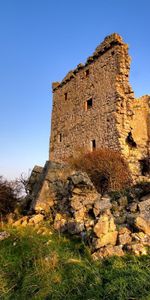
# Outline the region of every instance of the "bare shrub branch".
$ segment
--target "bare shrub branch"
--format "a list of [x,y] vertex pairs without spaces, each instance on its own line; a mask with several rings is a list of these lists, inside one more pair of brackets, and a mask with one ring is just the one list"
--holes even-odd
[[88,174],[92,181],[95,186],[100,193],[103,193],[107,191],[119,190],[130,186],[132,181],[130,172],[127,164],[119,152],[111,149],[104,148],[98,149],[92,152],[82,153],[75,157],[69,159],[69,163],[73,167],[84,171]]

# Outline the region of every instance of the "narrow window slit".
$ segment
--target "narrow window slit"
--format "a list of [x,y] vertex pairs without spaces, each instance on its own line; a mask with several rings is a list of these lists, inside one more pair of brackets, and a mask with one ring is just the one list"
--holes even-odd
[[85,104],[85,110],[90,110],[88,109],[92,108],[93,104],[93,99],[91,98],[87,100]]
[[91,143],[91,149],[93,152],[96,148],[96,140],[92,140]]
[[62,134],[60,132],[58,139],[59,142],[62,142]]
[[64,95],[65,95],[65,100],[67,100],[68,96],[68,95],[67,91]]
[[85,72],[87,78],[89,75],[89,70],[88,68]]

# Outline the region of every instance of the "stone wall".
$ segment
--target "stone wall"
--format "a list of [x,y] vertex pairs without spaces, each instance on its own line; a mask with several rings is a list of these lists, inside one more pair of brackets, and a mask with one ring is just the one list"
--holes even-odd
[[[130,58],[128,54],[128,46],[123,41],[121,37],[117,34],[113,34],[105,38],[101,46],[98,46],[92,56],[87,59],[85,65],[79,64],[75,70],[69,72],[65,78],[60,82],[53,83],[53,107],[50,146],[50,159],[57,162],[62,162],[82,149],[87,150],[104,147],[115,149],[121,151],[128,161],[131,170],[134,177],[138,176],[140,172],[139,160],[149,155],[150,140],[149,135],[149,120],[150,108],[149,110],[150,96],[145,96],[138,100],[134,98],[134,94],[129,82]],[[135,140],[136,147],[133,147],[132,143],[128,143],[131,139]],[[139,126],[139,121],[142,121],[142,126]]]
[[[150,243],[150,183],[139,184],[123,192],[105,194],[101,195],[96,189],[87,174],[83,172],[74,170],[65,165],[51,162],[47,162],[42,171],[38,167],[34,168],[29,181],[29,185],[32,186],[29,197],[32,200],[30,212],[31,213],[12,224],[15,226],[37,225],[37,223],[43,221],[44,217],[51,226],[51,227],[61,233],[68,233],[79,237],[88,245],[94,259],[98,259],[102,257],[116,255],[121,256],[127,253],[133,253],[137,255],[146,254]],[[33,213],[38,214],[33,216]]]
[[[128,158],[130,167],[134,172],[134,168],[137,175],[139,172],[140,174],[141,166],[140,162],[146,158],[150,159],[150,96],[144,96],[142,97],[134,100],[132,103],[133,116],[131,117],[130,126],[133,135],[133,139],[136,141],[137,147],[135,148],[128,147]],[[138,169],[135,169],[135,165],[136,167]],[[147,174],[148,176],[148,171]]]

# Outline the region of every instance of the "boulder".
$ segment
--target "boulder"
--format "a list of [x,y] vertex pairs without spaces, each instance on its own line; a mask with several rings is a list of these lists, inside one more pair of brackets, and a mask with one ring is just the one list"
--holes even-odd
[[137,244],[132,244],[131,249],[132,253],[138,256],[141,255],[146,255],[147,254],[147,250],[145,246],[144,245],[140,243],[135,243]]
[[95,244],[95,248],[98,249],[107,245],[111,245],[115,246],[117,241],[118,231],[112,231],[114,232],[109,232],[105,234],[100,235],[99,238],[100,239],[97,239]]
[[138,208],[138,203],[137,202],[133,202],[129,204],[127,208],[131,213],[136,213]]
[[103,258],[113,256],[124,256],[124,251],[123,251],[121,246],[115,246],[109,245],[107,246],[102,248],[92,254],[93,259],[96,260],[100,258]]
[[135,232],[137,233],[132,233],[132,239],[135,243],[136,242],[143,244],[145,246],[149,246],[150,248],[150,235],[147,235],[143,232]]
[[119,205],[121,209],[124,208],[128,205],[128,201],[127,196],[123,196],[119,198],[118,201]]
[[86,209],[87,208],[83,207],[82,208],[74,213],[74,217],[76,222],[82,222],[85,218]]
[[138,203],[138,207],[141,214],[143,214],[147,215],[148,218],[150,218],[150,194],[149,194],[145,196],[140,199],[141,202]]
[[115,222],[114,224],[114,219],[109,209],[103,215],[101,215],[98,221],[94,227],[93,230],[94,232],[98,238],[95,243],[95,249],[100,248],[109,244],[111,245],[115,245],[116,244],[118,232],[117,233]]
[[150,218],[146,218],[148,217],[143,214],[141,214],[136,218],[135,223],[136,227],[140,230],[141,230],[146,234],[150,235]]
[[36,202],[34,208],[34,210],[38,213],[43,211],[47,213],[51,210],[49,209],[54,206],[55,194],[55,192],[51,184],[46,180],[43,183],[42,187],[38,196],[37,197]]
[[29,219],[29,224],[31,224],[35,225],[40,223],[44,220],[44,216],[42,214],[38,214],[33,216]]
[[109,209],[111,209],[112,205],[110,201],[110,197],[109,196],[107,197],[103,198],[105,197],[103,197],[99,199],[96,200],[94,204],[94,208],[93,211],[95,215],[95,217],[99,216],[99,214],[104,212]]
[[55,230],[62,232],[66,231],[67,227],[67,218],[66,216],[59,213],[57,213],[55,217],[54,224],[54,226],[53,224]]
[[30,197],[32,197],[31,210],[36,210],[34,211],[39,212],[43,211],[47,213],[49,213],[50,209],[54,206],[55,202],[56,202],[60,200],[65,196],[66,196],[66,186],[65,184],[67,180],[67,178],[71,173],[72,172],[66,165],[66,167],[62,164],[56,163],[51,161],[47,161],[44,167],[41,172],[38,176],[37,180],[34,184],[33,188],[30,193]]
[[23,222],[24,224],[24,225],[28,223],[29,217],[27,216],[25,216],[16,221],[12,224],[14,227],[22,226]]
[[103,235],[107,234],[108,232],[112,232],[116,230],[116,226],[114,222],[114,219],[109,210],[107,213],[105,213],[101,216],[100,217],[94,228],[94,233],[95,233],[97,237],[101,237]]
[[85,227],[84,222],[76,222],[73,220],[69,220],[71,221],[68,221],[67,225],[67,229],[70,234],[81,234],[81,237],[85,232]]
[[125,245],[131,243],[132,239],[131,235],[131,231],[126,227],[123,227],[119,229],[118,240],[119,244],[121,245]]
[[[147,193],[146,195],[140,198],[140,202],[141,200],[142,202],[145,201],[150,200],[150,193]],[[149,184],[149,191],[150,189],[150,182]]]
[[72,176],[68,177],[69,185],[68,183],[68,188],[70,195],[70,201],[71,207],[75,210],[79,210],[84,207],[88,207],[86,208],[88,209],[92,208],[93,204],[100,198],[100,196],[96,190],[93,184],[86,173],[80,171],[76,171]]
[[88,188],[89,190],[94,188],[94,186],[86,173],[81,171],[75,171],[74,174],[73,174],[70,176],[68,178],[70,185],[73,185],[74,187],[78,187],[79,190],[81,187],[81,191],[83,191],[83,188],[88,186]]

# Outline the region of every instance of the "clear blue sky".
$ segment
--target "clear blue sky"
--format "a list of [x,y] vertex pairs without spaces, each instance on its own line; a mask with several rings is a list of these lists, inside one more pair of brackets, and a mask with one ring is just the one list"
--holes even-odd
[[14,178],[18,176],[22,173],[26,173],[36,164],[43,165],[48,158],[48,150],[50,127],[50,117],[52,104],[51,83],[62,79],[68,71],[76,66],[79,62],[84,62],[106,35],[115,32],[121,34],[130,47],[130,54],[132,58],[130,81],[135,92],[136,96],[150,93],[150,4],[150,0],[56,0],[0,0],[0,130],[0,173],[8,178]]

